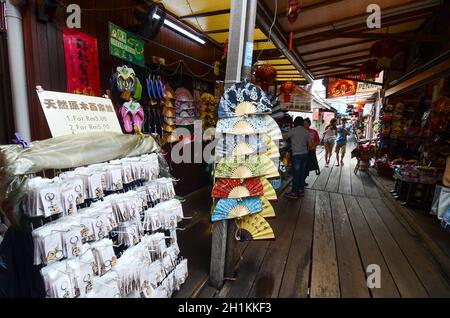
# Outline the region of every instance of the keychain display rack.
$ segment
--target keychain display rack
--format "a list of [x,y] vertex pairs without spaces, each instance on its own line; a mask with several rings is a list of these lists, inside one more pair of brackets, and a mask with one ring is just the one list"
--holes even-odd
[[32,233],[34,245],[34,265],[39,266],[45,286],[46,297],[53,298],[169,298],[182,287],[188,275],[187,260],[180,255],[177,239],[178,222],[184,219],[182,204],[175,198],[174,181],[167,172],[167,165],[159,152],[149,154],[144,148],[103,163],[97,163],[67,170],[53,170],[52,179],[45,178],[44,170],[39,177],[34,173],[21,176],[22,182],[21,189],[25,197],[20,208],[24,213],[22,219]]

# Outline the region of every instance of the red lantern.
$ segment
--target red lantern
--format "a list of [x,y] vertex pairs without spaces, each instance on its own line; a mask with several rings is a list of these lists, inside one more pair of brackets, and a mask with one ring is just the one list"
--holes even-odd
[[266,90],[267,93],[269,84],[273,82],[276,79],[277,75],[277,70],[272,66],[268,64],[265,64],[258,67],[255,74],[257,80],[261,82],[261,87],[265,92]]
[[290,23],[295,23],[298,17],[300,10],[298,0],[291,0],[288,2],[288,6],[286,15]]
[[292,82],[289,81],[282,84],[280,90],[284,95],[284,101],[288,103],[291,102],[291,95],[295,89],[296,85]]

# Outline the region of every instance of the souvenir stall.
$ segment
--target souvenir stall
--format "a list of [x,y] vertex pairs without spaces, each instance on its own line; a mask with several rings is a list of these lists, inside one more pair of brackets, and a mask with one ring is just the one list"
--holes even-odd
[[177,225],[184,217],[182,205],[175,195],[174,182],[159,147],[153,138],[105,132],[101,134],[89,133],[65,136],[32,143],[26,148],[21,145],[2,146],[0,154],[3,163],[0,173],[1,202],[5,216],[13,227],[24,233],[25,239],[8,243],[31,253],[15,252],[16,258],[6,260],[16,265],[10,267],[15,278],[14,287],[17,294],[27,297],[70,298],[167,298],[180,289],[188,275],[187,260],[182,258],[177,241]]
[[450,113],[450,82],[449,77],[420,87],[407,93],[388,98],[383,106],[379,120],[381,127],[378,136],[378,141],[380,149],[380,157],[375,164],[380,175],[393,176],[396,181],[395,189],[391,191],[394,197],[398,199],[405,205],[422,208],[429,211],[434,197],[436,202],[435,188],[441,185],[447,159],[450,154],[450,129],[449,125]]
[[234,85],[227,89],[219,102],[218,111],[219,120],[216,129],[217,146],[215,152],[215,165],[214,174],[215,180],[212,195],[214,202],[211,219],[214,222],[235,219],[238,228],[236,239],[240,241],[275,239],[275,234],[266,219],[275,217],[275,212],[269,201],[278,199],[273,186],[269,180],[273,178],[279,178],[279,173],[276,165],[279,159],[279,150],[275,143],[282,139],[281,132],[278,125],[270,115],[272,111],[272,105],[264,90],[250,83],[243,82]]

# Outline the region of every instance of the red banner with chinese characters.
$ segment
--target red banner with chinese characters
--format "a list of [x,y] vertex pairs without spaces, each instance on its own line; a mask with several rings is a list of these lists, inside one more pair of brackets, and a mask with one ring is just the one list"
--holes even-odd
[[355,95],[358,87],[358,83],[354,81],[334,78],[328,78],[327,81],[327,98],[341,97],[346,96],[351,96]]
[[63,33],[67,79],[67,92],[70,93],[94,96],[100,96],[101,92],[100,87],[100,81],[98,55],[97,39],[93,37],[74,29],[64,28]]

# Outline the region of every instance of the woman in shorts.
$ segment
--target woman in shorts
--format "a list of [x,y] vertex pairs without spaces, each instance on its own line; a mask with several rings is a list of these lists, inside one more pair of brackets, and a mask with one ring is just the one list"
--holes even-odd
[[323,140],[325,148],[325,157],[326,163],[325,167],[329,167],[330,161],[332,156],[337,134],[337,119],[333,118],[330,122],[330,123],[326,128],[324,133],[323,134]]

